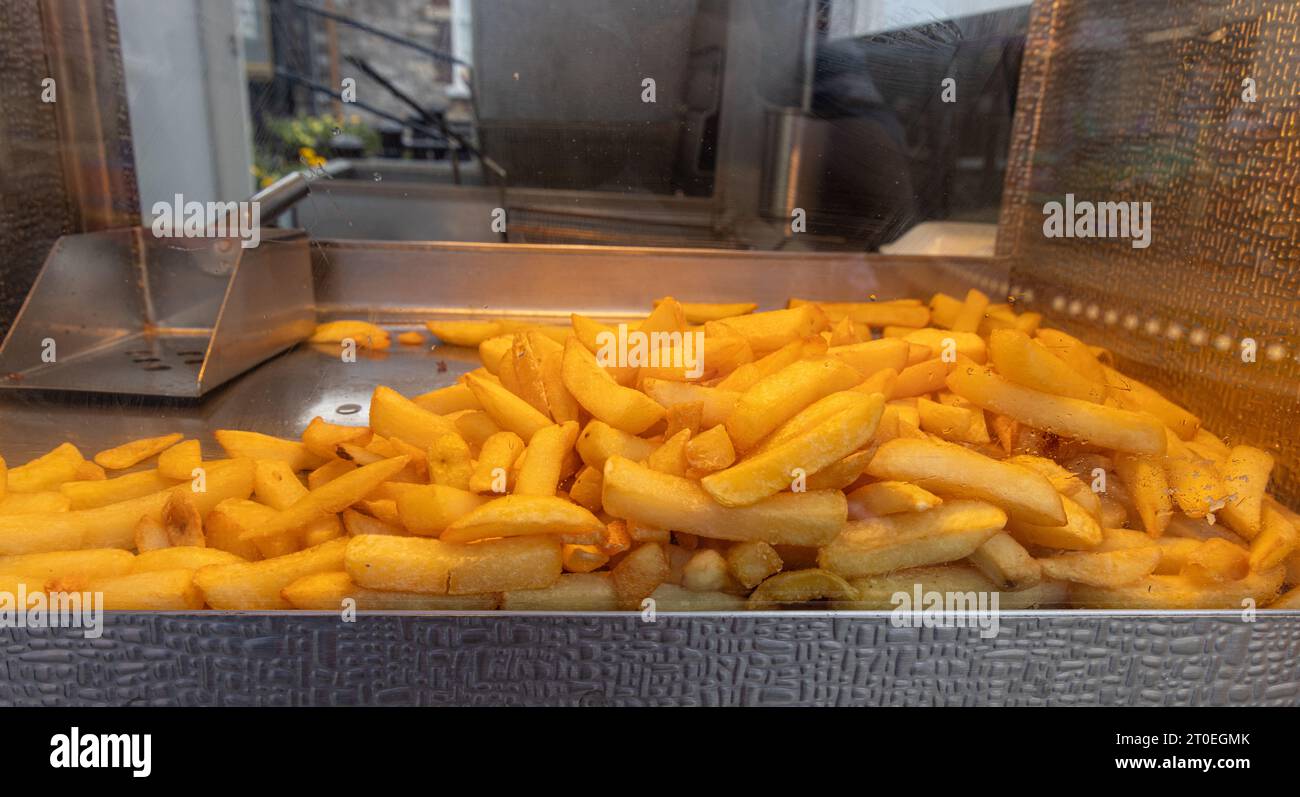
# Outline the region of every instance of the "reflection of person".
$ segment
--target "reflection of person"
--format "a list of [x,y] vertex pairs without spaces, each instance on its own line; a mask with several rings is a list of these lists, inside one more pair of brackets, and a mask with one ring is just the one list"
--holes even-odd
[[862,242],[869,250],[891,241],[919,220],[914,195],[904,127],[886,102],[867,71],[861,43],[851,40],[824,43],[819,47],[815,64],[812,115],[828,124],[820,201],[823,211],[835,216],[836,233]]

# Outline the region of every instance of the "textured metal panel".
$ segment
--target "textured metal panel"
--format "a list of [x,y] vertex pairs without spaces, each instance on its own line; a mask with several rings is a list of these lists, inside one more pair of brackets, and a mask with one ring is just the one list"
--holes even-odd
[[[1013,290],[1027,307],[1046,313],[1050,322],[1115,352],[1126,372],[1165,390],[1203,417],[1207,428],[1231,440],[1263,446],[1276,455],[1276,492],[1294,502],[1300,493],[1300,331],[1300,5],[1290,0],[1057,0],[1033,4],[999,236],[999,253],[1013,258]],[[1154,222],[1150,248],[1133,249],[1127,240],[1046,238],[1042,232],[1044,204],[1069,194],[1091,201],[1151,201]],[[1257,362],[1243,363],[1239,348],[1244,337],[1257,341]],[[1246,79],[1254,80],[1256,102],[1243,100]]]
[[1243,623],[1237,614],[1168,617],[1046,614],[1003,616],[1000,636],[984,640],[973,630],[894,629],[883,616],[661,616],[652,624],[635,617],[550,617],[507,615],[455,617],[362,617],[350,625],[333,616],[114,615],[99,640],[90,643],[67,631],[0,629],[5,665],[0,671],[0,705],[156,704],[161,705],[539,705],[1075,705],[1299,704],[1296,661],[1300,660],[1300,616],[1262,614],[1256,623]]

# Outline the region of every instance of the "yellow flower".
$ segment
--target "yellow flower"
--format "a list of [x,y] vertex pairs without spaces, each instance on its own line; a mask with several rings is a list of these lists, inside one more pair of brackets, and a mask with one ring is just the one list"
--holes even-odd
[[260,183],[260,187],[264,188],[268,187],[274,183],[275,179],[271,176],[266,176],[261,179]]
[[316,168],[322,166],[326,163],[326,159],[318,155],[312,147],[303,147],[298,150],[300,158],[304,164],[312,168]]

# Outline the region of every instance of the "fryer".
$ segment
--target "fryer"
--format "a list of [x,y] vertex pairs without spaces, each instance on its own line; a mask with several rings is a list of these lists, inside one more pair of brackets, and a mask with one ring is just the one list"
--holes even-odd
[[[972,287],[1043,314],[1046,323],[1108,348],[1122,368],[1188,405],[1216,433],[1269,450],[1276,457],[1275,494],[1294,508],[1300,501],[1300,120],[1300,5],[1282,0],[1197,1],[1035,0],[1031,13],[995,258],[409,241],[317,240],[305,247],[317,320],[362,319],[405,331],[432,319],[501,317],[554,322],[575,311],[610,320],[633,317],[666,293],[688,301],[752,301],[774,310],[792,296],[852,300],[958,294]],[[1003,611],[995,636],[970,627],[906,627],[888,612],[795,611],[663,613],[650,622],[636,613],[419,612],[361,613],[350,623],[331,612],[109,613],[103,638],[90,644],[74,629],[0,628],[8,664],[0,674],[0,703],[30,705],[121,703],[185,705],[537,704],[594,705],[1155,705],[1300,703],[1300,611]],[[314,415],[345,424],[361,415],[376,383],[410,395],[450,384],[479,363],[470,348],[397,346],[342,362],[336,345],[300,344],[208,392],[202,401],[65,392],[0,391],[5,457],[20,462],[67,438],[87,452],[133,438],[179,430],[212,446],[211,430],[232,427],[294,437]],[[1152,202],[1154,246],[1136,249],[1127,239],[1047,238],[1041,233],[1045,207],[1066,196]],[[1256,100],[1239,102],[1245,79],[1258,88]]]

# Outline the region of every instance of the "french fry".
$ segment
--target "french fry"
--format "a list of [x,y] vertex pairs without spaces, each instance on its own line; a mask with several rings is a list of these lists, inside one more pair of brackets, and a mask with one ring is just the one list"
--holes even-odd
[[1102,366],[1102,370],[1110,395],[1114,396],[1125,409],[1144,412],[1157,417],[1183,440],[1191,440],[1196,438],[1201,423],[1198,417],[1167,399],[1154,389],[1109,367]]
[[50,491],[59,489],[62,484],[76,479],[79,467],[85,459],[72,443],[64,443],[49,452],[20,466],[8,468],[6,476],[7,493],[29,493]]
[[[151,514],[160,516],[170,491],[163,491],[145,496],[90,509],[51,513],[35,513],[0,516],[0,554],[14,554],[83,548],[120,548],[129,549],[134,547],[134,529],[140,518]],[[220,501],[230,497],[247,497],[252,491],[253,464],[251,460],[242,459],[212,464],[207,468],[205,491],[193,493],[192,497],[201,515],[205,514]],[[183,484],[170,490],[191,490],[191,484]]]
[[907,300],[861,302],[813,301],[803,299],[791,298],[788,304],[792,309],[807,305],[815,305],[821,309],[830,321],[835,322],[848,319],[864,325],[877,327],[894,326],[924,327],[929,323],[930,315],[929,309],[918,302]]
[[621,385],[598,364],[596,357],[574,338],[566,343],[562,373],[564,386],[579,404],[596,418],[613,427],[632,434],[639,434],[662,419],[667,411],[645,393]]
[[759,380],[776,372],[799,360],[825,356],[827,352],[827,345],[825,340],[819,336],[793,341],[751,362],[746,362],[739,365],[722,379],[716,386],[719,390],[732,391],[738,393],[747,390]]
[[682,585],[693,591],[721,591],[732,582],[726,560],[721,553],[713,549],[706,548],[697,550],[684,565]]
[[725,558],[728,571],[745,589],[751,589],[770,576],[780,572],[783,567],[782,559],[775,549],[767,543],[758,541],[736,543],[728,548]]
[[377,535],[406,536],[410,533],[402,525],[348,508],[342,511],[340,515],[342,524],[348,535],[352,537],[364,535]]
[[1035,455],[1022,454],[1009,457],[1005,461],[1034,471],[1045,477],[1061,495],[1073,499],[1090,515],[1099,518],[1101,511],[1101,505],[1098,494],[1070,471],[1050,459]]
[[820,567],[847,577],[867,576],[899,569],[951,562],[967,557],[1001,530],[1007,522],[1007,513],[992,504],[974,500],[953,500],[926,512],[893,515],[848,523],[837,537],[820,551],[817,561]]
[[975,289],[970,289],[960,310],[952,321],[951,328],[954,332],[975,332],[979,326],[989,305],[989,300],[986,295]]
[[950,390],[983,408],[1012,418],[1033,427],[1123,452],[1160,455],[1164,453],[1166,442],[1162,425],[1154,416],[1046,393],[1012,383],[989,370],[968,366],[954,369],[945,381]]
[[857,595],[855,600],[839,604],[837,608],[852,610],[895,610],[901,608],[900,598],[904,598],[917,610],[923,608],[924,595],[932,594],[958,596],[973,610],[979,607],[981,597],[991,607],[993,595],[997,597],[997,610],[1015,610],[1035,608],[1053,608],[1065,603],[1067,596],[1066,584],[1045,580],[1033,587],[1016,591],[1002,591],[977,569],[968,565],[958,564],[915,568],[849,580]]
[[355,503],[403,468],[408,461],[407,457],[401,456],[360,467],[308,493],[286,509],[278,511],[273,519],[257,528],[245,532],[243,539],[253,539],[278,536],[302,527],[323,517],[338,513]]
[[1044,575],[1053,579],[1096,587],[1118,587],[1135,582],[1151,574],[1160,561],[1161,553],[1157,545],[1100,552],[1075,552],[1037,560]]
[[[131,559],[125,573],[138,573],[177,569],[194,570],[209,565],[233,564],[246,561],[240,557],[227,551],[209,547],[183,546],[174,546],[139,554]],[[4,569],[0,562],[0,570]]]
[[674,530],[715,539],[815,546],[827,543],[838,533],[846,518],[847,504],[842,492],[831,490],[778,494],[744,507],[725,507],[715,502],[696,481],[657,472],[619,456],[612,456],[605,464],[603,483],[603,504],[605,511],[614,516],[654,527]]
[[608,563],[610,557],[596,545],[577,545],[567,544],[562,546],[562,560],[565,572],[574,573],[587,573],[598,569]]
[[1072,550],[1090,550],[1101,544],[1103,538],[1102,529],[1097,519],[1075,500],[1063,495],[1061,499],[1067,520],[1064,525],[1040,525],[1013,518],[1009,520],[1007,529],[1021,543],[1045,547]]
[[644,543],[627,554],[611,571],[611,580],[618,598],[619,609],[628,611],[639,610],[643,601],[651,595],[669,576],[669,566],[663,546],[656,543]]
[[556,582],[562,573],[561,542],[550,534],[496,539],[456,546],[458,559],[450,573],[448,591],[450,595],[463,595],[514,590],[543,588]]
[[688,466],[697,471],[711,472],[719,471],[732,465],[736,459],[736,453],[724,426],[717,425],[691,438],[685,443],[685,455]]
[[12,493],[0,501],[0,515],[6,515],[49,512],[64,512],[72,509],[72,501],[62,492],[47,491],[32,493]]
[[358,536],[348,541],[345,558],[345,570],[356,584],[373,589],[431,594],[467,594],[543,588],[552,584],[560,577],[562,564],[559,541],[552,537],[526,537],[487,541],[470,545],[460,545],[420,537]]
[[572,451],[579,432],[578,424],[572,420],[561,424],[551,425],[537,430],[527,448],[528,457],[519,469],[515,483],[514,494],[524,496],[554,496],[561,476],[562,463],[565,455]]
[[508,611],[615,611],[619,608],[618,596],[610,573],[564,573],[550,586],[534,589],[512,590],[502,592],[501,609]]
[[905,512],[922,512],[938,506],[943,502],[941,498],[916,485],[900,481],[881,481],[865,485],[847,495],[849,520],[859,520],[871,517],[895,514]]
[[1104,365],[1100,363],[1087,345],[1060,330],[1041,328],[1036,331],[1037,339],[1053,354],[1062,360],[1074,370],[1092,381],[1110,386]]
[[1264,572],[1284,563],[1300,544],[1300,530],[1281,512],[1270,503],[1264,503],[1262,510],[1261,532],[1250,542],[1249,567],[1258,572]]
[[390,388],[380,385],[374,391],[371,398],[369,414],[369,425],[374,433],[385,438],[398,438],[422,450],[427,450],[439,436],[447,434],[458,434],[454,424],[416,404]]
[[97,579],[85,585],[86,591],[102,594],[103,609],[113,611],[184,611],[201,609],[204,605],[204,597],[193,581],[194,571],[187,569],[170,569],[134,573]]
[[982,366],[987,360],[988,354],[987,345],[982,337],[972,331],[963,332],[924,328],[907,332],[901,339],[907,343],[927,347],[931,354],[924,358],[936,357],[946,362],[956,362],[960,357],[964,357]]
[[1226,491],[1212,462],[1193,457],[1170,457],[1167,461],[1167,477],[1174,501],[1180,510],[1190,517],[1197,518],[1204,517],[1221,505],[1226,497]]
[[746,604],[744,597],[721,592],[706,592],[692,591],[675,584],[665,582],[657,587],[648,598],[654,602],[656,612],[732,612],[744,609]]
[[690,468],[689,464],[686,458],[686,447],[691,434],[689,430],[683,429],[664,441],[646,460],[646,465],[657,471],[679,476],[686,476]]
[[[265,460],[257,463],[254,476],[254,494],[260,502],[275,510],[285,510],[310,492],[301,482],[288,464],[277,460]],[[342,525],[337,515],[329,514],[305,525],[299,530],[305,547],[310,547],[342,535]]]
[[344,570],[344,553],[350,542],[349,538],[338,538],[314,547],[279,557],[253,562],[206,566],[194,571],[193,582],[200,590],[206,603],[214,609],[235,610],[260,610],[293,608],[281,595],[282,589],[302,577],[316,573],[335,572]]
[[939,494],[984,500],[1000,506],[1014,519],[1046,526],[1059,526],[1066,523],[1067,517],[1059,495],[1046,478],[1026,468],[996,460],[954,444],[926,440],[898,439],[882,444],[867,469],[869,474],[877,479],[907,481]]
[[829,327],[829,320],[824,312],[815,305],[810,304],[784,310],[762,312],[705,323],[706,336],[738,335],[746,339],[756,355],[765,354],[793,341],[803,339],[821,332]]
[[925,431],[953,442],[980,444],[991,442],[982,410],[942,404],[931,401],[922,397],[918,399],[917,406],[919,425]]
[[0,556],[0,573],[23,576],[37,582],[61,579],[78,582],[127,574],[131,571],[136,557],[128,551],[114,548],[69,550],[6,556]]
[[294,470],[311,470],[319,467],[325,463],[326,459],[310,452],[303,443],[254,432],[222,429],[212,432],[215,438],[230,458],[246,458],[254,460],[280,460],[285,462]]
[[576,476],[569,490],[569,496],[572,501],[594,513],[602,512],[603,508],[601,496],[603,485],[603,471],[597,468],[584,465]]
[[474,396],[468,386],[462,383],[458,383],[447,387],[437,389],[415,396],[412,401],[422,408],[437,415],[445,415],[464,410],[482,410],[482,406]]
[[452,433],[439,435],[432,440],[427,450],[427,465],[429,476],[431,482],[464,490],[469,488],[470,479],[473,473],[473,465],[468,445],[459,434]]
[[1170,521],[1173,510],[1173,504],[1165,470],[1155,457],[1130,454],[1117,454],[1115,461],[1116,470],[1131,495],[1144,527],[1150,536],[1157,537],[1163,534]]
[[551,425],[551,419],[499,384],[477,375],[468,374],[464,377],[467,384],[486,412],[500,428],[514,432],[526,443],[538,429]]
[[545,535],[563,536],[567,543],[591,544],[600,540],[606,525],[585,509],[556,496],[536,496],[510,495],[487,501],[451,523],[439,536],[442,541],[452,543],[465,543],[488,538]]
[[420,486],[405,492],[396,499],[397,510],[404,526],[413,534],[424,536],[438,536],[452,523],[485,503],[488,499],[470,492],[442,485]]
[[928,359],[905,368],[898,373],[891,395],[895,399],[919,396],[943,389],[946,380],[957,363],[935,359]]
[[1273,466],[1273,457],[1266,452],[1250,446],[1239,445],[1233,447],[1221,470],[1223,484],[1228,493],[1224,508],[1218,513],[1231,528],[1249,539],[1253,538],[1261,531],[1262,501]]
[[373,349],[387,349],[390,345],[390,337],[387,331],[372,323],[356,320],[341,320],[318,324],[312,336],[307,339],[310,343],[337,343],[352,339],[358,347]]
[[611,456],[620,456],[638,461],[645,460],[657,448],[653,442],[614,428],[598,420],[592,420],[584,427],[575,444],[576,449],[585,464],[596,469],[603,469],[606,462]]
[[310,472],[307,479],[307,485],[310,490],[315,490],[344,475],[355,471],[357,467],[356,463],[347,460],[335,459]]
[[778,608],[784,604],[800,604],[824,599],[832,601],[850,601],[856,599],[858,593],[845,579],[836,573],[821,569],[805,569],[774,574],[758,585],[749,596],[745,607],[751,610]]
[[491,320],[438,320],[425,322],[425,328],[445,345],[473,347],[492,337],[517,331],[508,324]]
[[[1196,583],[1216,583],[1236,581],[1246,577],[1251,569],[1251,554],[1246,549],[1220,538],[1213,538],[1200,543],[1187,554],[1179,573]],[[1281,557],[1271,564],[1275,567],[1281,563]]]
[[765,436],[810,404],[834,392],[848,390],[860,381],[856,371],[842,362],[829,358],[813,360],[801,360],[759,381],[739,398],[734,409],[725,422],[726,429],[738,451],[746,451],[752,448]]
[[1036,585],[1042,580],[1043,574],[1041,566],[1023,546],[1012,536],[1004,531],[991,537],[969,556],[969,562],[1002,589],[1011,590],[1023,589]]
[[168,546],[205,547],[205,539],[202,526],[202,517],[196,503],[193,498],[194,492],[187,490],[171,490],[163,507],[161,515]]
[[349,606],[360,611],[483,611],[495,609],[500,603],[498,596],[493,593],[477,595],[431,595],[422,593],[375,590],[358,586],[344,571],[308,575],[294,581],[281,590],[281,597],[296,609],[322,611],[339,611]]
[[642,390],[664,408],[687,403],[698,403],[702,404],[701,415],[701,426],[710,428],[723,423],[733,410],[740,396],[738,392],[717,387],[712,388],[695,384],[648,378],[642,382]]
[[503,431],[491,436],[484,442],[469,482],[469,489],[476,493],[504,493],[508,487],[508,472],[525,448],[522,439],[513,432]]
[[664,433],[664,439],[670,439],[680,431],[685,430],[689,432],[689,437],[693,437],[699,434],[702,428],[703,402],[690,402],[666,407],[666,425]]
[[323,459],[332,459],[339,444],[348,443],[364,447],[371,441],[373,434],[369,428],[340,425],[327,422],[317,415],[309,423],[302,435],[302,443],[310,452]]
[[[700,324],[710,321],[720,320],[752,313],[758,306],[753,303],[698,303],[680,302],[685,321],[692,324]],[[654,301],[655,309],[666,300],[660,299]]]
[[179,480],[187,480],[193,478],[194,471],[201,466],[201,443],[197,440],[187,440],[176,444],[165,450],[158,457],[158,474],[165,478]]
[[1120,587],[1096,587],[1083,584],[1073,584],[1070,589],[1070,602],[1078,607],[1087,609],[1138,610],[1243,609],[1247,600],[1259,606],[1265,606],[1275,599],[1283,583],[1285,568],[1280,567],[1262,572],[1253,571],[1239,581],[1211,584],[1197,583],[1183,575],[1151,575]]
[[990,356],[999,373],[1008,380],[1035,390],[1099,404],[1105,400],[1106,390],[1104,385],[1090,380],[1067,365],[1065,361],[1051,353],[1040,343],[1018,329],[1002,329],[993,331],[989,338]]
[[740,462],[725,470],[710,474],[701,480],[701,486],[721,505],[731,507],[751,505],[790,486],[795,471],[802,469],[805,474],[812,474],[851,454],[867,442],[875,432],[884,405],[883,396],[852,393],[856,404],[815,426],[798,436]]
[[551,418],[557,423],[580,420],[581,408],[576,400],[564,385],[563,370],[564,346],[541,335],[530,332],[528,335],[534,349],[540,353],[540,376]]
[[95,463],[108,470],[122,470],[133,466],[160,453],[180,441],[183,436],[180,432],[162,436],[138,439],[98,453],[94,457]]

